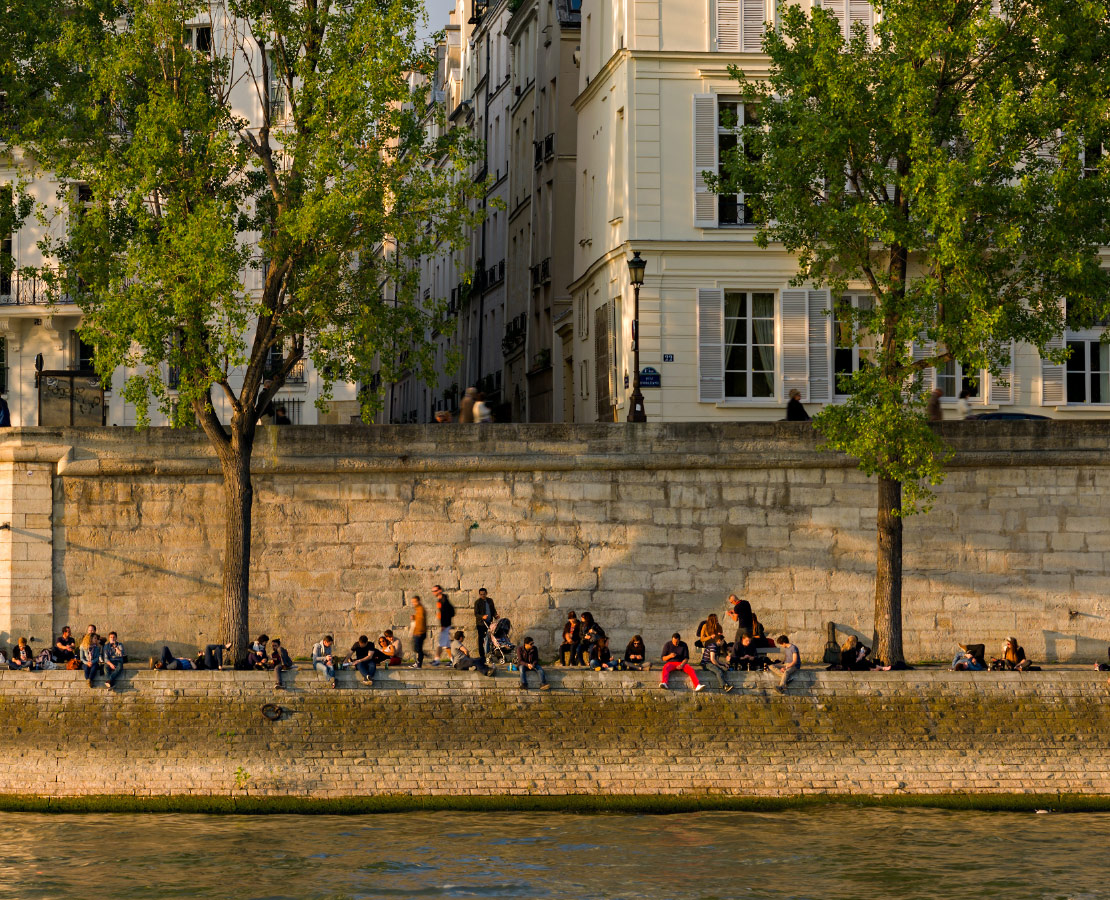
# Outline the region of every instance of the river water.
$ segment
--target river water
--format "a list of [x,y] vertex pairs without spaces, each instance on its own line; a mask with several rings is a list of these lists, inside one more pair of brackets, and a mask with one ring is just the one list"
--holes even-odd
[[193,898],[336,900],[343,898],[566,898],[576,900],[722,900],[736,898],[819,898],[883,900],[978,898],[1089,900],[1110,897],[1110,814],[1014,814],[832,807],[770,814],[718,813],[655,816],[500,813],[429,813],[346,817],[318,816],[76,815],[0,814],[0,898],[82,898],[110,900]]

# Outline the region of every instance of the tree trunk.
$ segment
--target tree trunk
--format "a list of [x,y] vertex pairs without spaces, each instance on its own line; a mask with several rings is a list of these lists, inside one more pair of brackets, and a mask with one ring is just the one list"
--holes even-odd
[[227,453],[221,455],[225,494],[225,524],[226,534],[223,564],[223,599],[220,621],[220,642],[231,644],[230,657],[238,668],[246,665],[249,643],[248,624],[253,491],[250,468],[253,434],[244,435],[234,430]]
[[902,639],[902,547],[903,521],[899,513],[901,509],[901,482],[896,480],[880,477],[878,487],[877,528],[877,555],[874,620],[876,641],[875,657],[888,665],[904,662]]

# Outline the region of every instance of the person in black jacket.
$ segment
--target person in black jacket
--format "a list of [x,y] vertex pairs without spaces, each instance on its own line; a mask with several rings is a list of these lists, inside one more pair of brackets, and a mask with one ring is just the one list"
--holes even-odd
[[442,585],[434,585],[432,591],[435,600],[437,621],[439,626],[439,632],[431,663],[434,666],[438,665],[441,659],[446,655],[446,665],[451,666],[451,626],[454,618],[455,610],[448,596],[443,590]]
[[275,675],[275,687],[278,689],[285,689],[280,676],[282,672],[295,668],[292,660],[288,652],[281,644],[280,639],[274,639],[271,644],[272,651],[271,655],[271,659]]
[[581,624],[574,610],[569,610],[568,619],[563,628],[559,662],[560,666],[574,666],[578,664],[579,647],[581,640]]
[[540,678],[540,689],[545,691],[550,689],[544,670],[539,664],[539,654],[532,637],[527,636],[517,651],[517,660],[520,671],[520,686],[522,690],[528,690],[527,674],[530,670],[538,673]]
[[493,622],[497,617],[497,612],[493,600],[488,595],[487,591],[484,587],[479,589],[477,598],[474,604],[474,610],[477,639],[476,648],[480,658],[484,659],[488,649],[488,633]]
[[646,660],[646,648],[641,635],[637,634],[631,640],[626,647],[623,663],[625,669],[636,671],[650,671],[651,663]]
[[792,389],[789,394],[789,400],[786,409],[786,421],[810,421],[810,417],[804,407],[801,401],[801,393],[796,389]]
[[592,665],[591,659],[599,639],[606,637],[605,631],[594,620],[592,614],[588,611],[583,613],[581,621],[581,638],[579,646],[579,655],[578,664],[583,665]]

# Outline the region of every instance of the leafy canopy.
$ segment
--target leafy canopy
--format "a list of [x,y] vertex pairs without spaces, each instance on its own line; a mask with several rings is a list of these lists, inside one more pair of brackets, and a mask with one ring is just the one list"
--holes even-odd
[[[242,430],[250,428],[297,363],[309,354],[328,389],[338,380],[370,382],[372,370],[389,380],[401,363],[428,372],[432,359],[426,336],[446,315],[444,302],[418,303],[418,257],[457,242],[474,216],[471,200],[481,188],[467,174],[477,148],[461,131],[449,131],[432,104],[426,77],[435,61],[416,39],[423,12],[419,0],[221,0],[207,5],[187,0],[68,0],[36,52],[57,72],[41,115],[27,118],[18,136],[38,163],[65,183],[87,183],[91,199],[81,203],[67,186],[68,228],[45,248],[58,264],[49,275],[57,292],[75,292],[85,314],[82,333],[97,347],[97,369],[106,380],[119,365],[132,371],[124,392],[145,417],[150,396],[181,425],[196,418],[221,449],[230,439],[212,410],[211,390],[223,391]],[[209,38],[196,34],[197,23],[211,23]],[[376,399],[364,391],[364,416]]]
[[763,47],[771,59],[769,78],[756,80],[733,68],[746,103],[758,108],[759,123],[738,128],[742,144],[722,161],[721,192],[742,191],[757,213],[759,244],[778,243],[798,256],[797,284],[828,285],[834,298],[861,282],[873,296],[872,306],[836,310],[856,342],[866,338],[866,365],[840,383],[851,399],[825,408],[816,421],[829,446],[857,457],[864,472],[905,483],[908,512],[930,497],[928,485],[940,482],[948,451],[927,423],[921,371],[956,360],[968,374],[983,369],[998,377],[1009,362],[1011,341],[1028,341],[1055,362],[1064,352],[1045,347],[1063,329],[1062,299],[1073,315],[1089,322],[1110,311],[1107,271],[1100,267],[1099,248],[1110,243],[1106,214],[1110,191],[1106,161],[1096,153],[1108,125],[1108,4],[1086,0],[1003,0],[1001,15],[992,15],[990,0],[880,0],[873,37],[859,24],[846,42],[831,12],[783,4],[781,29],[769,31]]

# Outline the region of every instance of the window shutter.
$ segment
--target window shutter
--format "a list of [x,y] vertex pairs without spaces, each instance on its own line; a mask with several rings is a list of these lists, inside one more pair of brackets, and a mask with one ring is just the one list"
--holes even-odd
[[740,50],[741,18],[741,3],[748,0],[717,0],[717,51],[722,52],[736,52]]
[[[1066,386],[1065,381],[1066,365],[1055,365],[1042,358],[1042,391],[1041,406],[1052,406],[1066,403]],[[1046,349],[1062,349],[1065,345],[1065,335],[1061,332],[1046,343]],[[1062,313],[1067,313],[1062,299],[1060,303]]]
[[708,189],[703,175],[704,171],[717,172],[717,104],[715,94],[695,94],[693,99],[694,173],[694,227],[707,228],[717,228],[717,215],[718,205],[717,196]]
[[809,402],[830,402],[832,393],[831,352],[831,316],[825,312],[831,308],[830,293],[824,290],[810,290],[808,295],[809,341],[808,345],[809,359]]
[[613,422],[613,412],[610,391],[610,368],[608,322],[609,322],[607,304],[603,304],[595,310],[595,368],[596,408],[597,422]]
[[747,52],[760,52],[762,48],[762,42],[765,29],[766,13],[766,8],[764,0],[742,0],[742,49]]
[[698,288],[697,293],[697,324],[699,387],[699,402],[717,402],[724,400],[724,330],[723,325],[724,293],[722,289]]
[[[927,339],[922,335],[913,343],[912,356],[915,361],[924,359],[933,355],[935,351],[935,342]],[[923,370],[921,374],[923,387],[926,392],[932,391],[936,383],[935,370],[932,366]]]
[[783,395],[787,398],[792,390],[797,389],[801,394],[803,400],[809,401],[808,291],[803,290],[783,290],[781,296]]
[[998,376],[991,375],[989,379],[990,383],[989,403],[999,405],[1013,405],[1015,393],[1014,388],[1014,344],[1011,340],[1009,351],[1010,359],[1009,364],[1002,368]]
[[847,11],[847,5],[850,0],[823,0],[822,7],[835,17],[840,25],[841,34],[846,36],[848,32],[847,23],[848,16]]
[[608,305],[608,343],[609,365],[609,387],[613,405],[617,405],[617,399],[620,392],[618,367],[619,363],[619,354],[617,344],[616,301],[610,301]]
[[858,23],[862,23],[866,30],[869,44],[873,44],[873,9],[869,0],[848,0],[849,12],[849,35]]

